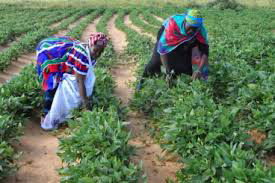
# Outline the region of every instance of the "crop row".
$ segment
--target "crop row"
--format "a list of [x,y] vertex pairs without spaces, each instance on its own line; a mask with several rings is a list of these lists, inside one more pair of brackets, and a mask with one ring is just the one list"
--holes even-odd
[[55,19],[60,20],[72,14],[72,10],[67,12],[62,9],[63,10],[39,10],[27,9],[22,11],[26,14],[21,15],[22,12],[15,11],[14,13],[9,16],[5,17],[4,16],[1,23],[0,34],[0,44],[2,45],[8,42],[10,42],[21,36],[25,33],[39,29],[49,25]]
[[[193,182],[197,181],[204,182],[274,182],[274,168],[269,168],[262,159],[267,152],[271,152],[274,148],[274,122],[274,92],[272,85],[274,81],[274,56],[271,52],[271,42],[269,38],[270,32],[269,28],[264,31],[253,26],[257,23],[263,27],[269,26],[260,19],[255,19],[250,25],[247,20],[256,15],[250,10],[243,10],[242,19],[238,19],[230,9],[222,13],[216,10],[210,10],[202,9],[203,13],[207,16],[206,25],[209,29],[211,52],[210,56],[211,70],[211,75],[207,83],[196,81],[192,82],[188,76],[182,76],[177,79],[173,88],[168,88],[163,78],[147,79],[144,88],[141,92],[136,93],[131,105],[134,109],[141,110],[153,118],[151,125],[153,130],[152,132],[166,150],[176,154],[182,158],[185,168],[178,172],[178,182]],[[141,67],[136,71],[140,73],[151,54],[148,50],[152,50],[153,45],[122,24],[123,12],[116,25],[127,34],[129,45],[127,51],[128,56],[137,56]],[[263,143],[255,144],[249,134],[253,131],[267,136]],[[141,23],[139,17],[132,14],[132,22],[151,33],[149,26]],[[270,11],[257,10],[266,18],[267,23],[272,16]],[[220,21],[225,25],[221,28],[216,25],[216,21]],[[239,49],[229,49],[233,43]],[[249,30],[250,36],[241,36]],[[256,59],[259,63],[249,63]],[[233,31],[232,26],[236,28]]]
[[[275,182],[275,169],[267,166],[263,158],[275,149],[274,140],[274,98],[275,66],[270,37],[272,27],[267,23],[272,21],[272,10],[243,10],[237,13],[231,10],[218,11],[213,9],[202,9],[203,13],[207,18],[205,22],[210,35],[210,76],[208,82],[192,81],[188,76],[181,76],[175,82],[174,87],[169,89],[163,78],[147,79],[142,90],[136,93],[131,104],[131,108],[143,111],[151,117],[151,132],[164,148],[180,157],[185,167],[177,173],[178,182],[270,182]],[[128,161],[133,150],[127,145],[129,134],[125,131],[121,121],[125,115],[125,111],[121,107],[119,102],[113,95],[114,83],[108,69],[116,62],[116,56],[110,43],[97,65],[96,71],[97,79],[93,101],[94,105],[92,111],[87,112],[75,111],[75,116],[69,123],[70,135],[61,139],[59,157],[68,165],[60,170],[63,182],[136,182],[141,169]],[[28,116],[34,108],[39,108],[42,102],[40,86],[37,80],[33,81],[36,75],[33,65],[29,66],[19,76],[0,88],[1,113],[0,128],[0,168],[1,178],[13,170],[14,151],[9,144],[20,135],[22,127],[22,119]],[[124,56],[138,58],[139,66],[136,73],[140,76],[145,64],[150,57],[154,45],[149,38],[141,36],[124,24],[124,16],[129,13],[133,23],[151,33],[156,33],[157,28],[144,23],[137,15],[144,10],[117,10],[116,26],[127,34],[128,46]],[[104,11],[99,10],[87,16],[80,24],[70,31],[68,34],[78,39],[87,24]],[[106,10],[97,26],[97,30],[106,33],[107,22],[116,11],[112,10]],[[171,7],[166,10],[154,9],[153,13],[164,18],[180,9]],[[265,136],[262,143],[255,143],[249,134],[253,131]],[[78,17],[88,14],[91,10],[86,10],[73,18],[66,19],[54,32]],[[217,21],[222,23],[222,27],[216,25]],[[45,32],[40,38],[50,34]],[[33,40],[33,46],[38,41]]]
[[[129,157],[132,153],[132,148],[128,146],[129,133],[125,129],[121,122],[125,114],[124,109],[120,107],[120,103],[117,98],[112,95],[115,84],[109,71],[116,59],[112,45],[109,44],[97,65],[95,71],[97,78],[94,94],[92,98],[93,103],[93,107],[92,111],[84,112],[80,110],[74,111],[74,116],[69,122],[69,135],[60,139],[60,150],[58,154],[63,162],[65,162],[67,166],[58,171],[62,177],[62,182],[136,182],[139,176],[140,168],[129,162]],[[0,163],[1,169],[0,174],[0,178],[5,177],[15,172],[14,160],[17,154],[10,144],[22,135],[23,121],[35,109],[40,109],[43,102],[41,87],[37,79],[34,66],[30,65],[22,71],[20,75],[14,78],[8,83],[2,86],[0,90],[1,92],[0,98],[1,104],[1,141],[0,150],[1,156]],[[104,11],[100,9],[86,16],[84,20],[74,27],[68,34],[68,35],[78,39],[87,25]],[[103,15],[100,22],[97,26],[97,30],[103,32],[107,33],[106,27],[108,21],[112,16],[115,11],[107,10]],[[71,21],[66,20],[66,23],[60,24],[59,29]],[[13,113],[7,113],[10,109]],[[87,14],[92,11],[86,10]]]
[[[22,134],[22,129],[24,126],[24,122],[27,117],[31,114],[34,109],[40,109],[43,102],[41,87],[37,79],[36,72],[34,65],[30,65],[23,69],[20,75],[14,78],[5,85],[1,86],[0,93],[1,110],[0,117],[1,115],[0,126],[1,130],[0,141],[1,141],[0,148],[0,165],[1,169],[0,174],[0,179],[16,172],[16,166],[14,165],[14,161],[17,157],[17,153],[10,144],[17,140]],[[66,21],[61,28],[64,28],[69,25],[70,21]],[[32,44],[35,45],[40,40],[38,40]],[[45,35],[41,35],[40,39],[44,38]],[[29,48],[33,50],[35,48]],[[74,12],[75,10],[70,11]],[[78,15],[81,16],[82,14]]]
[[[93,100],[93,108],[91,112],[81,113],[79,117],[75,120],[71,120],[69,123],[71,133],[70,133],[69,137],[62,138],[60,142],[60,151],[59,155],[63,161],[68,165],[60,170],[62,177],[61,182],[71,183],[76,182],[136,182],[138,179],[140,168],[129,162],[129,157],[132,153],[132,148],[128,144],[128,140],[130,136],[128,132],[126,132],[121,122],[125,114],[124,110],[120,107],[120,103],[117,98],[113,96],[113,90],[115,85],[109,70],[114,63],[116,59],[112,45],[110,43],[99,60],[95,70],[97,78]],[[106,10],[96,27],[97,31],[107,33],[107,23],[113,15],[113,10]]]

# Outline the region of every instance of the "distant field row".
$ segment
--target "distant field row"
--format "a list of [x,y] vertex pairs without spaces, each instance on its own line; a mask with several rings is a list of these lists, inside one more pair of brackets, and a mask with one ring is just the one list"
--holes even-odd
[[[87,5],[94,6],[90,8],[92,8],[95,6],[119,7],[125,7],[139,5],[145,6],[149,6],[162,7],[170,4],[180,6],[196,4],[202,5],[215,1],[213,0],[178,0],[99,0],[45,0],[0,0],[0,3],[9,3],[16,4],[21,3],[27,6],[40,7],[44,7],[67,6],[76,6],[81,7],[79,6],[87,7]],[[274,8],[275,6],[275,1],[273,0],[235,0],[235,2],[251,7],[270,7]],[[227,0],[217,0],[220,1],[229,1]]]

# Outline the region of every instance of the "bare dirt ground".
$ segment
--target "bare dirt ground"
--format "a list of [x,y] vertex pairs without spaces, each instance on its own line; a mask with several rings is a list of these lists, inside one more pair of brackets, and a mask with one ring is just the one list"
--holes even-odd
[[[267,134],[263,132],[258,130],[259,129],[254,129],[247,131],[247,134],[251,135],[249,136],[251,137],[246,140],[250,142],[255,142],[257,144],[261,144],[266,140],[267,136]],[[271,166],[274,166],[275,164],[275,153],[270,153],[266,155],[265,159],[264,159],[267,164]]]
[[[62,163],[56,153],[58,149],[58,140],[55,136],[48,132],[43,131],[40,127],[40,117],[34,117],[28,121],[26,126],[24,129],[24,135],[20,138],[19,143],[16,147],[18,151],[22,152],[22,156],[16,162],[19,168],[16,174],[2,181],[2,183],[18,183],[16,182],[25,183],[56,183],[60,182],[59,177],[57,170],[62,167]],[[31,63],[35,63],[36,56],[34,52],[29,54],[25,54],[19,57],[17,61],[13,62],[11,66],[4,72],[0,73],[0,79],[1,83],[9,80],[13,76],[18,74],[24,66]],[[69,30],[63,30],[54,35],[56,36],[62,36],[66,34]],[[70,29],[77,25],[78,21],[68,26]]]
[[164,20],[164,19],[155,15],[153,15],[158,21],[163,22]]
[[[8,48],[14,43],[19,41],[22,36],[18,37],[16,37],[13,41],[6,43],[8,44],[0,45],[0,52],[3,52]],[[59,21],[55,23],[54,23],[48,27],[52,29],[58,27],[61,23],[63,21]],[[67,18],[63,19],[64,20]]]
[[56,34],[54,35],[59,36],[64,36],[73,28],[80,22],[87,17],[85,16],[84,16],[80,18],[76,21],[68,26],[69,27],[65,30],[60,31]]
[[5,50],[11,46],[12,46],[12,44],[18,41],[19,41],[22,36],[18,37],[17,36],[14,40],[2,45],[0,45],[0,52],[4,52]]
[[13,61],[12,62],[6,69],[5,71],[1,72],[0,73],[0,85],[1,85],[7,82],[13,77],[16,75],[18,75],[23,68],[27,65],[33,63],[35,63],[36,56],[35,53],[27,53],[29,54],[25,54],[19,57],[17,60]]
[[113,16],[111,20],[108,23],[108,27],[107,27],[111,37],[113,45],[114,45],[114,50],[119,54],[121,54],[123,51],[127,46],[127,40],[126,35],[115,27],[115,21],[117,17],[117,15]]
[[267,164],[271,166],[275,166],[275,153],[270,155],[266,158],[266,160]]
[[58,139],[52,135],[48,132],[43,131],[40,127],[40,122],[39,124],[40,118],[38,117],[34,117],[28,121],[24,131],[24,135],[20,138],[20,142],[16,145],[16,149],[22,152],[20,159],[16,162],[19,167],[19,169],[15,175],[2,182],[5,183],[18,183],[16,182],[25,183],[59,183],[59,176],[56,170],[62,166],[62,164],[59,158],[56,154],[58,147]]
[[150,24],[146,19],[145,21],[144,16],[141,15],[139,16],[142,21],[146,24],[156,28],[159,28],[159,26],[152,24]]
[[83,42],[87,42],[87,38],[88,39],[90,34],[94,32],[96,32],[96,26],[99,21],[101,17],[96,18],[90,25],[87,26],[87,27],[84,31],[82,35],[81,40]]
[[[143,170],[147,177],[149,183],[165,183],[167,178],[175,180],[175,175],[177,171],[181,168],[181,164],[176,162],[176,158],[166,158],[169,157],[165,155],[159,145],[155,143],[148,133],[146,129],[146,124],[148,121],[144,115],[131,111],[129,114],[127,121],[130,123],[129,128],[132,133],[132,137],[128,144],[135,146],[136,150],[136,155],[132,157],[132,161],[137,164],[141,161],[143,162]],[[112,74],[115,79],[117,85],[115,89],[115,95],[121,99],[124,105],[127,105],[129,101],[132,97],[134,92],[131,87],[130,89],[129,82],[135,82],[134,71],[137,66],[133,63],[129,64],[119,64],[115,66],[112,70]],[[127,44],[125,38],[125,34],[117,29],[113,24],[115,17],[109,23],[109,32],[112,42],[116,48],[116,43],[115,39],[120,39],[120,42],[126,42],[123,44]],[[119,54],[122,52],[116,52]]]
[[156,37],[151,34],[145,32],[140,28],[134,25],[130,19],[128,14],[126,17],[125,15],[125,19],[124,22],[126,25],[140,34],[148,37],[152,39],[153,43],[154,42],[156,41]]

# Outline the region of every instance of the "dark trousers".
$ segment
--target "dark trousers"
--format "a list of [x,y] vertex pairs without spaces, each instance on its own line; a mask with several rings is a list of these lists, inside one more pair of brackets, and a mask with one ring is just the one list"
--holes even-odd
[[48,113],[50,111],[54,96],[56,92],[57,88],[57,86],[55,89],[51,90],[45,91],[44,98],[44,103],[43,112],[43,116],[46,116]]
[[[178,75],[183,73],[185,74],[192,75],[192,60],[191,62],[192,56],[192,49],[193,45],[191,45],[187,46],[183,44],[181,45],[180,45],[172,51],[170,53],[166,54],[168,61],[169,67],[174,71],[175,75]],[[162,26],[158,33],[157,37],[157,41],[156,41],[152,56],[149,62],[145,67],[144,73],[143,74],[143,78],[150,77],[150,76],[159,75],[161,72],[161,67],[162,63],[160,57],[160,55],[157,50],[159,40],[165,28]]]

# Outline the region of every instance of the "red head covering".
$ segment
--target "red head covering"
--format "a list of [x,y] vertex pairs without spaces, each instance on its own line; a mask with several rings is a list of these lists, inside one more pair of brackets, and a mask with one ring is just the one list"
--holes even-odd
[[95,32],[97,33],[92,33],[89,37],[88,44],[89,42],[89,46],[99,45],[102,46],[106,47],[107,43],[108,43],[109,39],[106,34],[99,32]]

